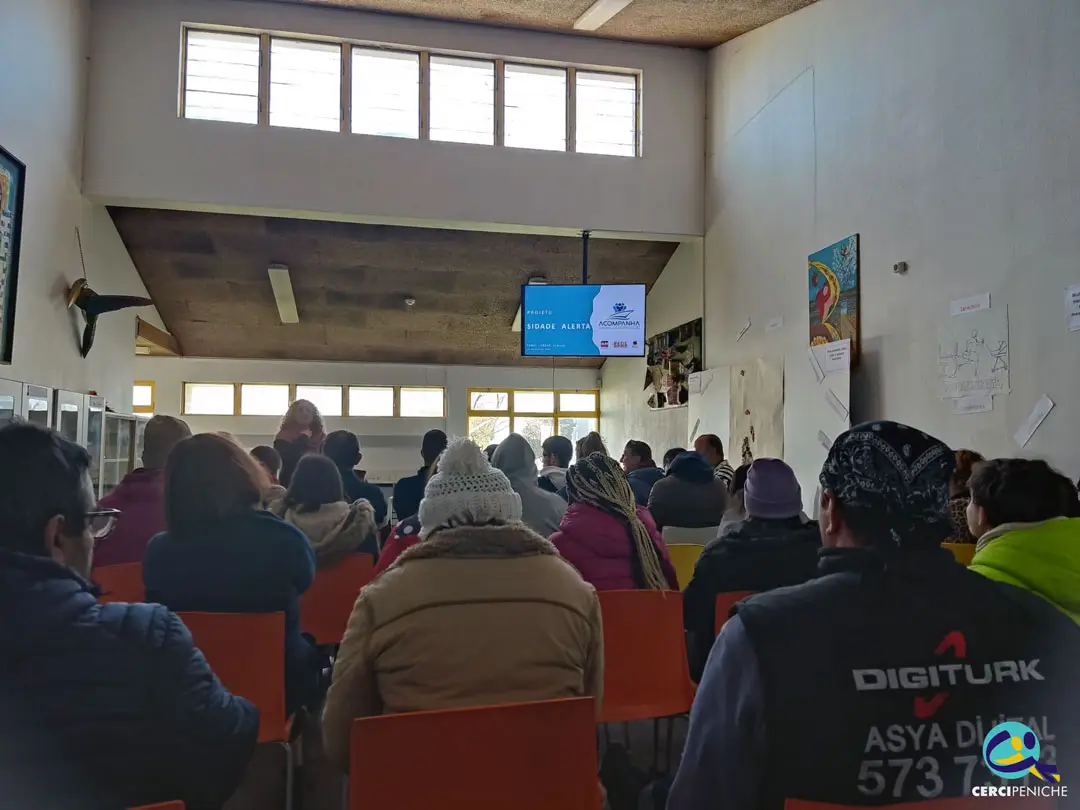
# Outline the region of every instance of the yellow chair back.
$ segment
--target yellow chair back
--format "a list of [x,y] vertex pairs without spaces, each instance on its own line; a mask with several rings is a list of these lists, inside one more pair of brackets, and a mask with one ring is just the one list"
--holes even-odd
[[693,544],[672,544],[667,546],[671,561],[675,569],[680,589],[685,589],[691,580],[696,562],[704,550],[704,546]]
[[958,563],[967,566],[971,564],[976,548],[975,543],[942,543],[943,547],[947,549],[951,552]]

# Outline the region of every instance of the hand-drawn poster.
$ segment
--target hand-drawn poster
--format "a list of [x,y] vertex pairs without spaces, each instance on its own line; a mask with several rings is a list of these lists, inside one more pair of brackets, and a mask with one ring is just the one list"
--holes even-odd
[[815,346],[846,339],[851,339],[851,356],[853,365],[859,357],[859,288],[860,282],[859,235],[856,234],[808,256],[809,300],[809,346]]
[[990,309],[949,317],[943,324],[939,333],[938,348],[938,375],[941,399],[954,399],[979,394],[996,394],[1009,392],[1009,337],[1007,307],[997,304]]
[[0,146],[0,362],[11,363],[12,352],[16,291],[18,271],[22,209],[25,180],[25,166]]
[[689,401],[689,375],[703,370],[702,337],[703,320],[699,318],[668,331],[651,337],[647,341],[647,362],[645,390],[649,392],[648,401],[649,408],[658,409],[686,406]]
[[727,454],[733,465],[738,466],[763,457],[784,458],[784,368],[782,359],[757,359],[748,362],[731,366],[731,394],[729,443]]

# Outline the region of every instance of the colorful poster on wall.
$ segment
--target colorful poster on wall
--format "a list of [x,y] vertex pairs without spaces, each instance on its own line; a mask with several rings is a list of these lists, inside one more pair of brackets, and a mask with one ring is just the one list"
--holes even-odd
[[14,318],[25,177],[25,166],[0,146],[0,362],[10,363],[12,358]]
[[647,339],[647,363],[645,389],[648,393],[648,406],[653,409],[680,407],[688,404],[690,396],[690,375],[703,370],[703,320],[699,318]]
[[859,235],[855,234],[808,256],[809,301],[809,346],[817,346],[847,339],[851,339],[851,357],[853,363],[857,361],[860,347],[859,334],[859,286],[860,282]]
[[784,366],[782,358],[772,359],[759,359],[731,366],[730,377],[730,423],[728,455],[733,465],[747,464],[761,457],[784,458]]

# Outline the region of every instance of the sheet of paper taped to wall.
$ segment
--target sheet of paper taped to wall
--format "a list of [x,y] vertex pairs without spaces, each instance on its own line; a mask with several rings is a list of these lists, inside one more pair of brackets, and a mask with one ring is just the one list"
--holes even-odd
[[950,400],[953,415],[966,415],[989,412],[993,410],[993,394],[979,394],[976,395],[958,398]]
[[997,394],[1008,393],[1010,389],[1010,354],[1008,316],[1007,307],[1002,305],[949,318],[940,326],[938,340],[938,379],[941,399],[952,399],[982,394]]
[[1027,418],[1014,435],[1014,439],[1020,447],[1025,447],[1056,404],[1047,396],[1043,395],[1037,403]]

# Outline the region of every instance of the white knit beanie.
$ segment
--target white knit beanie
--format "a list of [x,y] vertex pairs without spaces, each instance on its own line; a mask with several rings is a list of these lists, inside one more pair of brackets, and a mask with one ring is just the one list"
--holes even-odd
[[426,538],[432,531],[452,526],[520,522],[522,515],[521,498],[512,488],[508,479],[501,471],[491,466],[482,450],[473,442],[464,438],[453,438],[439,458],[436,473],[428,480],[418,514],[421,526],[420,538]]

